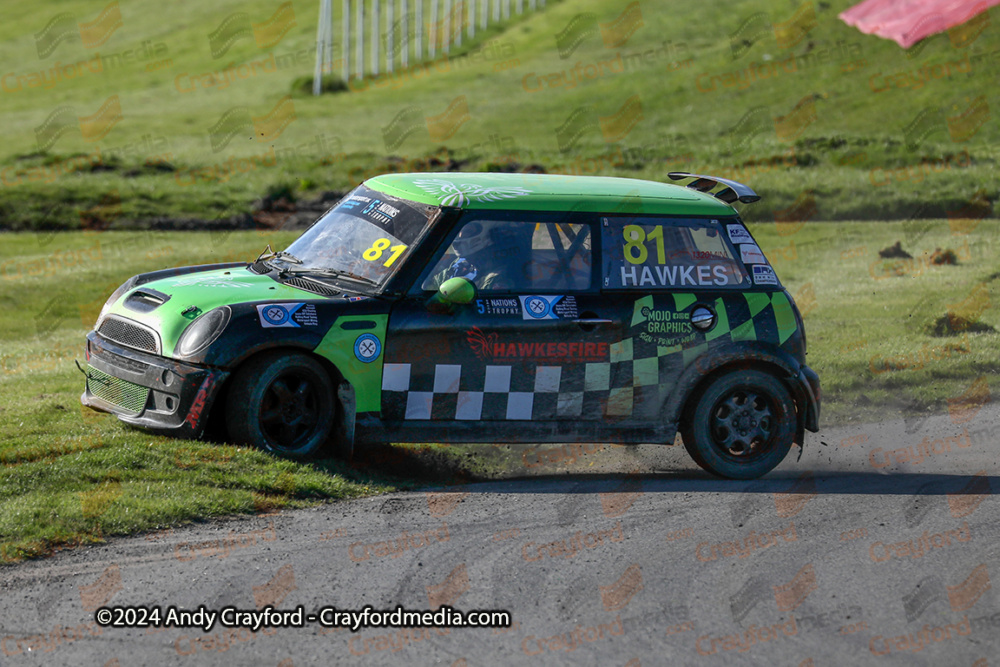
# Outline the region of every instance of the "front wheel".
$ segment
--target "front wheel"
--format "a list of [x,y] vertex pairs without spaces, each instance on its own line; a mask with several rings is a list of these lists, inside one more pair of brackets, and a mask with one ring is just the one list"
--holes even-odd
[[734,479],[752,479],[760,477],[775,468],[786,456],[793,442],[796,425],[796,415],[794,403],[789,392],[782,382],[772,375],[759,371],[748,370],[726,374],[715,380],[699,398],[682,431],[685,448],[700,467],[719,476]]
[[234,374],[227,402],[226,424],[230,437],[238,442],[249,444],[293,459],[306,459],[318,452],[329,436],[335,420],[334,388],[323,368],[314,360],[299,353],[272,353],[250,360]]

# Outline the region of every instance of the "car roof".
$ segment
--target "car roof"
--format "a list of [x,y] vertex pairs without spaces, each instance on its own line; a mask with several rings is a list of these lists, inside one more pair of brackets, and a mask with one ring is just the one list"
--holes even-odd
[[467,209],[569,211],[634,214],[661,214],[707,216],[731,216],[736,212],[731,206],[713,196],[682,186],[629,178],[543,174],[499,173],[434,172],[430,173],[398,173],[376,176],[365,181],[365,186],[392,196],[434,206],[455,206]]

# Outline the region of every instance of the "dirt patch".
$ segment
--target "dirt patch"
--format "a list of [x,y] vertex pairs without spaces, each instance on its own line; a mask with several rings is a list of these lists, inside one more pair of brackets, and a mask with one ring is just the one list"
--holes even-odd
[[897,241],[894,245],[890,246],[879,251],[879,256],[883,258],[891,258],[912,259],[912,255],[901,248],[901,241]]
[[982,322],[969,320],[960,316],[949,313],[937,319],[928,329],[929,334],[936,337],[943,337],[955,335],[962,333],[992,333],[996,331],[992,326]]

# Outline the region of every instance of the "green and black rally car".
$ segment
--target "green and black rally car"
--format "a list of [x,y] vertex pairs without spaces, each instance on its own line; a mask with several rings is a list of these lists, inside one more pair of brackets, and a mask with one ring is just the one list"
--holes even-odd
[[226,426],[229,438],[299,459],[315,454],[328,440],[346,457],[364,441],[672,443],[678,430],[692,459],[708,471],[730,478],[755,478],[771,470],[819,424],[819,377],[805,364],[806,338],[798,309],[731,204],[760,199],[749,187],[725,179],[682,173],[669,174],[688,187],[629,179],[522,174],[423,173],[381,175],[355,188],[285,250],[260,256],[255,262],[197,266],[146,273],[131,278],[109,297],[87,342],[85,405],[116,414],[123,422],[178,437],[201,437],[211,413]]

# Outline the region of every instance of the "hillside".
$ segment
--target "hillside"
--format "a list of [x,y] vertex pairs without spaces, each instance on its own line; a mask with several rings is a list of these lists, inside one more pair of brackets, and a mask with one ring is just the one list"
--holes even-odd
[[[605,0],[563,0],[494,28],[443,58],[380,77],[352,81],[345,91],[312,98],[294,84],[312,73],[318,2],[267,0],[157,3],[135,0],[116,3],[39,0],[32,11],[0,24],[0,97],[7,134],[0,151],[0,229],[142,226],[182,219],[213,220],[247,213],[262,196],[306,200],[349,187],[367,176],[391,170],[540,168],[557,173],[599,173],[661,180],[671,169],[726,175],[750,184],[765,198],[746,214],[756,220],[896,219],[990,215],[997,190],[992,180],[1000,130],[991,110],[999,103],[992,91],[1000,68],[1000,9],[904,51],[890,41],[860,34],[836,18],[851,2],[804,3],[750,0],[719,6],[647,0],[626,6]],[[211,36],[242,12],[262,35],[239,37],[213,58]],[[108,11],[120,11],[120,27],[107,23]],[[80,25],[80,35],[59,35],[58,29]],[[94,37],[95,23],[107,33]]]

